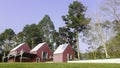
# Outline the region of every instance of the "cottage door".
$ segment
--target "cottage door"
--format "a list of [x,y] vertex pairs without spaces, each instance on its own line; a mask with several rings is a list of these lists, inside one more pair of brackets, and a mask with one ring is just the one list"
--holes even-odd
[[67,61],[69,61],[69,54],[67,54]]
[[36,60],[36,62],[40,62],[40,58],[37,57]]

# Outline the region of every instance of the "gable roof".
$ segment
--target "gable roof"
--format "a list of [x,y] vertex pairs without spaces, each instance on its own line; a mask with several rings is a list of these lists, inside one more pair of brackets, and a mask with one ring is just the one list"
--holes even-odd
[[29,52],[36,51],[40,48],[46,43],[44,42],[45,43],[40,43]]
[[54,54],[63,53],[69,44],[64,44],[60,45],[55,51]]
[[15,51],[16,50],[20,47],[26,43],[22,43],[20,44],[11,50],[11,51]]

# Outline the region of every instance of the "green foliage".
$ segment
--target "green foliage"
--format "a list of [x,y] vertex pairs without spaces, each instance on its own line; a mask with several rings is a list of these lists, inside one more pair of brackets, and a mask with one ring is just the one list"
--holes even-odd
[[120,43],[119,41],[120,39],[120,34],[119,33],[114,37],[112,38],[108,41],[107,41],[106,45],[107,43],[108,53],[110,54],[111,58],[120,58],[120,54],[119,56],[120,52],[120,45],[119,47]]
[[17,35],[17,43],[19,44],[23,42],[24,42],[24,33],[23,32],[19,32]]
[[[27,43],[29,44],[31,48],[35,47],[37,44],[42,42],[41,35],[40,29],[39,31],[37,24],[36,26],[36,24],[32,24],[30,25],[26,25],[23,30],[23,33],[19,33],[18,36],[20,38],[24,38],[22,40]],[[23,37],[23,35],[24,35],[24,36]],[[24,40],[25,40],[26,41],[24,41]]]
[[75,36],[73,32],[71,32],[69,28],[64,27],[60,27],[59,30],[59,37],[61,38],[60,41],[61,44],[66,43],[71,43],[69,44],[74,45],[75,41],[74,43],[75,39]]
[[43,42],[47,42],[50,48],[53,49],[53,47],[52,46],[55,41],[55,37],[53,37],[55,32],[54,24],[53,23],[48,15],[45,15],[43,19],[39,22],[38,27],[39,30],[41,31],[42,39]]
[[2,45],[4,41],[4,37],[3,34],[0,34],[0,47]]
[[12,40],[15,35],[15,32],[11,29],[7,29],[1,34],[1,38],[5,40],[8,39],[8,40]]
[[62,16],[62,17],[65,22],[67,27],[72,28],[75,30],[80,32],[83,31],[83,28],[84,30],[89,22],[86,22],[85,14],[86,8],[83,4],[77,1],[74,1],[72,5],[71,3],[69,6],[68,14],[66,16]]
[[0,54],[0,61],[2,59],[3,53],[4,52],[6,54],[8,54],[11,49],[14,48],[14,47],[16,44],[15,38],[16,36],[15,32],[11,29],[7,29],[2,33],[0,35],[0,46],[1,46],[0,50],[2,50],[2,54]]

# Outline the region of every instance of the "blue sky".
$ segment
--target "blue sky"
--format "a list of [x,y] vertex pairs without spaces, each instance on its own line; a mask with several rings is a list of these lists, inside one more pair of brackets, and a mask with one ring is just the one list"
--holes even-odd
[[58,27],[63,25],[64,24],[62,20],[61,16],[66,14],[68,10],[67,11],[68,6],[72,1],[73,0],[69,0],[65,2],[66,1],[56,0],[33,0],[35,1],[31,0],[0,0],[0,31],[1,33],[4,29],[8,28],[12,28],[15,32],[19,33],[18,32],[22,30],[23,26],[27,25],[25,24],[37,23],[43,18],[45,14],[48,14],[51,18],[55,25],[56,29],[58,29]]
[[[0,33],[4,31],[7,28],[11,28],[17,33],[21,31],[22,31],[23,27],[27,24],[29,24],[36,23],[36,24],[43,18],[45,14],[48,14],[51,18],[51,19],[54,23],[56,29],[58,30],[58,28],[64,26],[64,22],[61,17],[62,15],[66,15],[68,11],[68,5],[74,1],[75,0],[0,0]],[[94,12],[95,13],[100,10],[98,8],[101,3],[102,0],[77,0],[83,3],[87,8],[88,6],[88,9],[86,13],[86,16],[91,17],[92,17]],[[84,45],[83,43],[82,45]]]

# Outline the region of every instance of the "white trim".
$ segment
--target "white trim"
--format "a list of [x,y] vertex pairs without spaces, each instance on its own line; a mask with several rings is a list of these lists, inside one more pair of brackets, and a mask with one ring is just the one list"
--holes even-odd
[[40,43],[29,52],[36,51],[40,48],[46,43],[44,42],[45,43]]
[[22,43],[20,44],[11,50],[11,51],[15,51],[16,50],[20,47],[26,43]]

